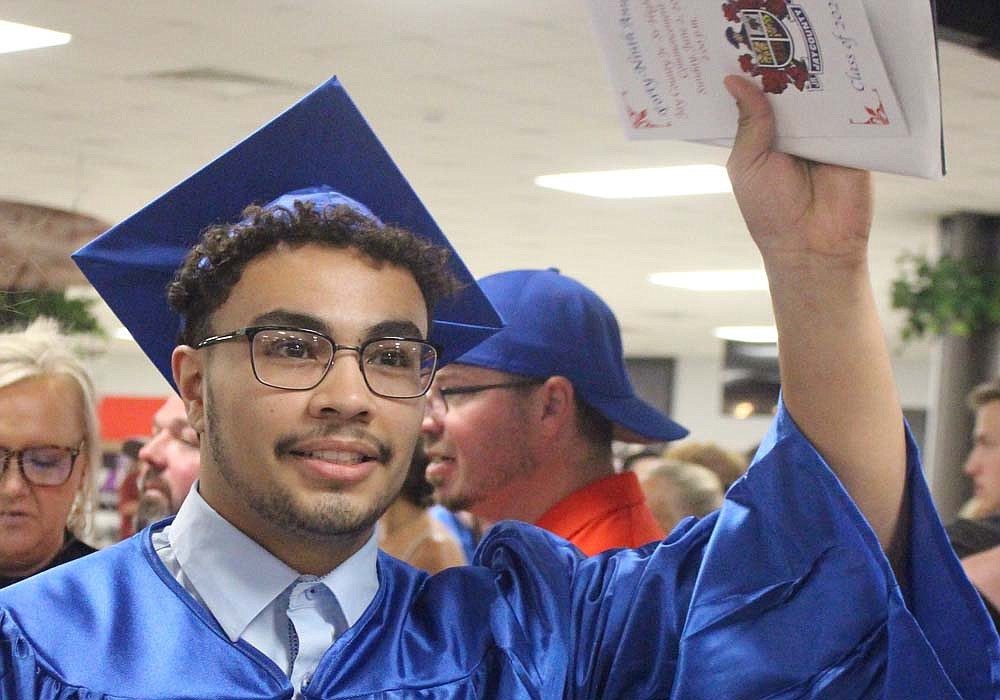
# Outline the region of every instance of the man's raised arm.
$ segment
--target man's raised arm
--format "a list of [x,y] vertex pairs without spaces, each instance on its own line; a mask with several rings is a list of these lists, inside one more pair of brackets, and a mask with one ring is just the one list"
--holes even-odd
[[833,469],[878,536],[881,545],[891,556],[900,545],[897,538],[904,509],[905,455],[902,414],[894,384],[892,370],[869,279],[867,245],[872,215],[872,180],[867,172],[808,161],[771,150],[775,123],[766,97],[750,82],[731,75],[725,84],[740,106],[740,126],[727,167],[740,209],[765,262],[779,337],[779,355],[784,403],[801,430]]

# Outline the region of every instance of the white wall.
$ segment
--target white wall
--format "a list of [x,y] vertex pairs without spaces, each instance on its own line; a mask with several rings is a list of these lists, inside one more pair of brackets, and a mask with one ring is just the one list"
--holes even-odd
[[145,355],[136,348],[124,351],[113,348],[100,356],[90,358],[87,363],[98,392],[99,396],[116,395],[143,397],[167,397],[173,390],[157,371]]
[[[742,452],[759,442],[767,431],[770,421],[768,417],[753,417],[741,420],[722,415],[721,358],[677,358],[672,417],[691,431],[691,440],[713,441],[726,448]],[[893,358],[897,384],[904,408],[926,408],[928,398],[929,358]]]

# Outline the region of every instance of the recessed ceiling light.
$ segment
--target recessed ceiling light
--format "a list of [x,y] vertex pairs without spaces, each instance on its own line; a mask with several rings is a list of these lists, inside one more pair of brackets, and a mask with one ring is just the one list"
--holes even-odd
[[761,291],[769,289],[766,275],[763,270],[710,270],[708,271],[664,272],[651,274],[647,279],[650,283],[662,286],[695,291]]
[[776,343],[778,339],[776,326],[729,326],[727,327],[717,327],[714,331],[714,336],[720,339],[751,343]]
[[731,186],[725,168],[717,165],[692,165],[684,166],[555,174],[536,177],[534,181],[538,186],[595,197],[613,199],[693,195],[731,192]]
[[6,53],[66,44],[72,39],[70,34],[18,23],[0,20],[0,53]]

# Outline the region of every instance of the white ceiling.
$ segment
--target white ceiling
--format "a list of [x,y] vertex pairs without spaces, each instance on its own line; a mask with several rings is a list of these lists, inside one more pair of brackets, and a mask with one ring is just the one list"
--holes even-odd
[[[767,293],[699,294],[652,287],[644,279],[654,271],[757,267],[756,255],[730,196],[608,201],[540,189],[531,183],[536,174],[725,161],[725,150],[683,143],[625,141],[583,0],[410,0],[113,2],[106,0],[9,0],[0,7],[0,18],[70,32],[74,41],[63,47],[0,55],[4,110],[0,111],[0,198],[67,209],[114,223],[200,167],[335,73],[341,80],[476,276],[514,267],[556,266],[597,290],[620,315],[627,352],[637,355],[718,355],[720,343],[710,336],[713,326],[769,323]],[[941,45],[945,132],[950,174],[942,183],[879,175],[872,260],[877,291],[888,316],[888,284],[901,251],[933,251],[937,217],[959,210],[1000,211],[1000,167],[995,156],[1000,127],[1000,65],[958,45]]]

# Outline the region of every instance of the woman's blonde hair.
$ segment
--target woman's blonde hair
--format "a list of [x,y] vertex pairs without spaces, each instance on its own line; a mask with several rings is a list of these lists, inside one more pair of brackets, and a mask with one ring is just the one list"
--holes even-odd
[[22,330],[0,332],[0,389],[30,378],[59,376],[67,378],[77,387],[81,400],[85,445],[83,449],[88,458],[88,472],[84,476],[67,520],[67,526],[75,536],[81,538],[89,534],[92,525],[97,493],[96,483],[101,461],[101,450],[96,391],[85,367],[73,351],[71,339],[60,333],[58,323],[49,318],[39,318]]
[[709,469],[717,475],[725,492],[747,469],[747,463],[738,455],[711,442],[700,442],[688,440],[668,446],[662,455],[667,458],[700,465]]

